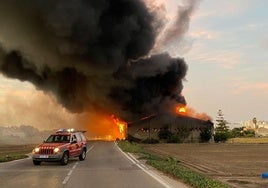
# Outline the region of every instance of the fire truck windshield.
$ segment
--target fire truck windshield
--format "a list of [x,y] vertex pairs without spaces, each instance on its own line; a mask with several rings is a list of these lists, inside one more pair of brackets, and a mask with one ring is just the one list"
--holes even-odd
[[46,141],[44,142],[49,143],[69,143],[70,141],[70,135],[50,135]]

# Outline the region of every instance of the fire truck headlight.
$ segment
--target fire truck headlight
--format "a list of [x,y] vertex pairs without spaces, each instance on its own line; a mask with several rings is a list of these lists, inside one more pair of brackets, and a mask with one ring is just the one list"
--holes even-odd
[[55,154],[56,153],[57,153],[61,150],[58,148],[56,148],[53,150]]
[[40,148],[36,147],[38,148],[34,148],[33,153],[38,153],[40,150]]

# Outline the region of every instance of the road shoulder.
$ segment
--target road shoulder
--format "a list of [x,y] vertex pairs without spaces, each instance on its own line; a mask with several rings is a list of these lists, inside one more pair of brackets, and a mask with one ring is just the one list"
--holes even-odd
[[141,169],[146,173],[151,176],[164,186],[164,187],[169,188],[189,188],[191,187],[169,176],[149,165],[147,165],[145,160],[140,160],[138,156],[132,153],[124,152],[115,144],[120,151],[130,160]]

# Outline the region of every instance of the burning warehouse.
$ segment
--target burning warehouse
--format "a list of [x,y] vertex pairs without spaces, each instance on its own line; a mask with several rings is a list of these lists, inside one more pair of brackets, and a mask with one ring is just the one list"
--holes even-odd
[[168,134],[172,135],[177,135],[177,140],[173,140],[173,142],[201,142],[202,140],[200,133],[207,130],[210,135],[213,133],[213,123],[209,120],[197,119],[199,118],[182,115],[160,114],[156,115],[153,115],[128,124],[128,136],[130,140],[141,141],[149,139],[160,140],[168,140]]

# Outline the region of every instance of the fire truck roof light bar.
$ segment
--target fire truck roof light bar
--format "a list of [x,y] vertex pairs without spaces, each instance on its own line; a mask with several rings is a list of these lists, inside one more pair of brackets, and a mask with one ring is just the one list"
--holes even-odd
[[84,133],[87,131],[83,130],[76,130],[72,128],[70,129],[62,129],[64,128],[57,130],[56,133],[64,133],[68,132],[71,133],[80,132]]

